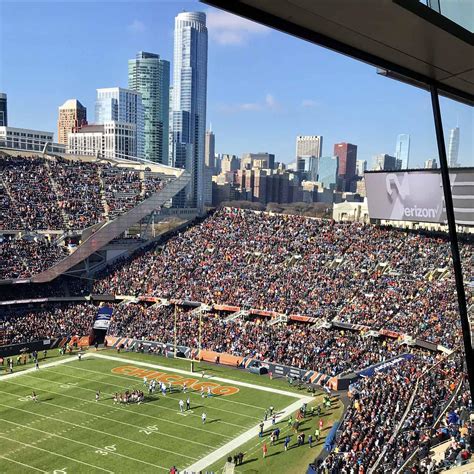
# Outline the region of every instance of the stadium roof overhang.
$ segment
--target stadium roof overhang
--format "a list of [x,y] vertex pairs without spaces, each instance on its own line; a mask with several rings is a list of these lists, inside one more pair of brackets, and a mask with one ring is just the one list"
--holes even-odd
[[436,86],[440,94],[474,106],[474,34],[416,0],[364,0],[360,1],[346,0],[200,0],[204,3],[217,7],[365,62],[380,68],[382,74],[427,89],[432,85]]

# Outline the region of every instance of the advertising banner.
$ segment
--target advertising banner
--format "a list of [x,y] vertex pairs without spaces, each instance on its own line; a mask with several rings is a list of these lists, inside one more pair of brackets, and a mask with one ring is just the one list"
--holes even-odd
[[411,354],[401,354],[401,355],[384,362],[379,363],[371,366],[363,370],[358,372],[359,375],[363,377],[371,377],[380,372],[385,372],[389,370],[396,365],[406,360],[411,360],[414,356]]
[[93,328],[96,329],[103,330],[107,330],[109,327],[113,311],[113,308],[106,306],[102,306],[104,307],[99,308],[97,315],[94,322]]
[[[440,170],[418,170],[413,171],[375,172],[365,172],[365,181],[370,219],[442,223],[446,223],[446,214],[444,204],[444,197]],[[450,172],[450,178],[455,215],[457,224],[469,226],[474,225],[474,168],[463,168],[458,171],[453,168]]]

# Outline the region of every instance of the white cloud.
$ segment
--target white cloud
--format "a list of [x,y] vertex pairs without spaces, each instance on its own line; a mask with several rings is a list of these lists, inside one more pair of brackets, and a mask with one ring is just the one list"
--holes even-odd
[[234,113],[244,111],[255,111],[274,110],[279,109],[280,105],[272,94],[267,93],[262,101],[255,102],[251,102],[236,104],[221,104],[219,107],[220,111],[228,113]]
[[268,108],[273,109],[278,108],[278,104],[273,95],[269,94],[267,94],[265,98],[265,104]]
[[223,11],[211,10],[207,12],[207,25],[209,32],[210,38],[221,45],[239,45],[246,44],[250,38],[267,34],[270,32],[270,29],[259,24],[229,13]]
[[320,104],[316,101],[311,99],[305,99],[301,101],[301,106],[305,108],[314,108],[318,106]]
[[127,27],[128,30],[134,33],[141,33],[145,31],[147,29],[146,28],[145,24],[141,21],[137,19],[134,19]]

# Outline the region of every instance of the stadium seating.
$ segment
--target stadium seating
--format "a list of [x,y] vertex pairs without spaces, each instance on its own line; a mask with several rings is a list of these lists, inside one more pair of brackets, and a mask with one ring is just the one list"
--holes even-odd
[[[164,175],[148,170],[142,171],[114,166],[107,162],[84,161],[73,159],[15,156],[0,154],[0,234],[5,235],[0,250],[4,260],[0,267],[0,279],[27,278],[46,269],[69,254],[64,247],[58,247],[51,243],[45,244],[45,239],[37,234],[59,233],[66,231],[74,231],[78,233],[91,226],[105,220],[111,220],[128,211],[153,194],[162,189],[167,179]],[[26,243],[24,235],[34,234]],[[22,234],[18,238],[18,230]]]

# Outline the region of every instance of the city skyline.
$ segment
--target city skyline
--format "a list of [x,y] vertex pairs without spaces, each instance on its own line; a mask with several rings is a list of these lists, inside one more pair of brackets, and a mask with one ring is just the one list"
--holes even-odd
[[[173,38],[173,18],[182,8],[207,12],[209,20],[209,66],[208,119],[218,137],[216,152],[240,155],[246,152],[265,150],[276,155],[276,160],[286,163],[294,161],[294,140],[296,135],[320,135],[324,137],[323,155],[329,154],[334,144],[345,141],[358,145],[358,158],[370,162],[373,156],[382,153],[393,154],[393,142],[400,133],[411,135],[410,166],[421,167],[426,159],[437,158],[436,144],[431,117],[425,116],[430,107],[429,94],[376,75],[374,68],[222,12],[208,8],[197,1],[176,2],[153,4],[117,3],[106,28],[97,19],[104,6],[90,3],[91,12],[86,15],[76,4],[20,3],[1,3],[2,17],[9,19],[2,32],[4,65],[0,74],[0,90],[9,96],[9,121],[12,126],[55,131],[57,118],[57,108],[70,97],[76,98],[89,109],[93,111],[95,90],[112,84],[127,87],[127,60],[141,50],[151,51],[166,60],[172,60]],[[458,160],[461,166],[472,166],[473,130],[472,112],[465,106],[442,99],[443,120],[446,136],[458,121],[462,130]],[[98,47],[91,50],[81,44],[74,44],[71,39],[80,29],[81,21],[86,22],[91,35],[100,35],[106,46],[117,45],[105,56]],[[46,45],[55,43],[54,57],[61,57],[62,79],[45,66],[50,53],[45,51]],[[33,26],[39,9],[52,15],[43,15],[47,24],[39,37]],[[29,68],[46,72],[33,82],[27,81]],[[77,25],[62,25],[60,20],[72,14],[77,17]],[[294,65],[305,62],[305,75],[300,75]],[[281,63],[275,62],[274,50],[281,51]],[[26,53],[31,63],[27,69],[22,60]],[[65,36],[65,42],[55,41],[57,34]],[[33,49],[24,52],[26,42]],[[71,51],[66,56],[61,53],[65,49]],[[37,47],[44,55],[34,53]],[[263,70],[271,74],[258,74]]]

